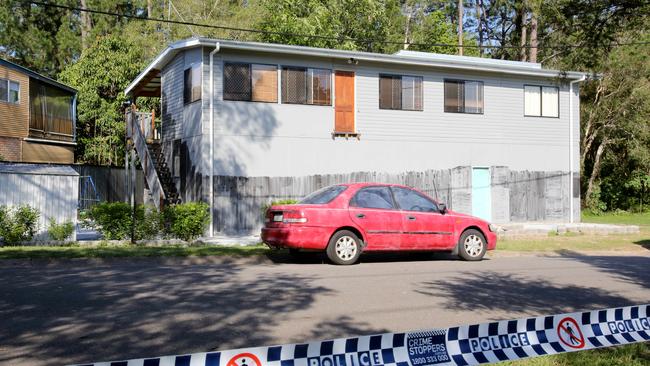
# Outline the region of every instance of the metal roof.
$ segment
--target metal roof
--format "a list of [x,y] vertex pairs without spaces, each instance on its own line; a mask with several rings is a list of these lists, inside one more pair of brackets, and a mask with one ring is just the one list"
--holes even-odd
[[28,75],[30,77],[51,85],[75,94],[77,93],[77,90],[67,85],[37,73],[27,68],[4,59],[0,59],[0,65],[8,67]]
[[79,174],[71,167],[67,165],[36,164],[18,163],[8,163],[0,162],[0,174],[21,174],[40,175],[79,176]]
[[410,51],[400,51],[392,55],[366,52],[340,50],[278,44],[201,38],[191,38],[171,44],[148,65],[125,90],[126,95],[146,95],[157,87],[159,94],[160,76],[160,70],[181,50],[202,46],[209,47],[218,47],[222,49],[240,50],[264,53],[315,57],[331,59],[349,60],[409,66],[416,66],[465,71],[479,71],[522,76],[554,78],[561,77],[573,80],[579,80],[587,75],[581,72],[542,69],[541,64],[482,58]]

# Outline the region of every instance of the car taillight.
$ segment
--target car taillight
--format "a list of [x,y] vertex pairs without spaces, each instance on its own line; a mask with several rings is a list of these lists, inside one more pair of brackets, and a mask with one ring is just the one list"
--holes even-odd
[[284,223],[306,223],[307,219],[302,211],[290,210],[292,211],[287,211],[283,212],[282,221]]

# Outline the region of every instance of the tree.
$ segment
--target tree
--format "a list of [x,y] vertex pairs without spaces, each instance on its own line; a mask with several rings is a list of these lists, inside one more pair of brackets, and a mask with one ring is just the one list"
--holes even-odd
[[124,117],[122,111],[122,105],[127,99],[123,92],[130,82],[135,78],[145,65],[142,55],[142,50],[132,42],[119,35],[111,35],[98,38],[89,48],[84,51],[78,61],[64,70],[61,75],[62,81],[78,89],[77,124],[77,137],[78,141],[77,158],[78,162],[102,165],[122,165],[124,160],[124,142],[125,136]]

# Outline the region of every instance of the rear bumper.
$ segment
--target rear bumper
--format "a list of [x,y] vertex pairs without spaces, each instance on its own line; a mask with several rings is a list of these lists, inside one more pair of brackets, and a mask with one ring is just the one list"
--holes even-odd
[[272,228],[262,228],[261,234],[261,238],[264,243],[271,246],[285,248],[308,249],[315,249],[324,250],[327,246],[330,236],[330,230],[325,228],[317,227],[289,226],[290,227]]

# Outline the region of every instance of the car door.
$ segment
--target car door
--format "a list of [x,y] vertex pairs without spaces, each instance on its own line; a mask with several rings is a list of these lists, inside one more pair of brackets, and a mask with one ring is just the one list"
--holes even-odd
[[402,187],[391,187],[396,202],[400,210],[403,224],[402,249],[424,250],[433,249],[444,249],[450,247],[452,238],[452,220],[450,216],[441,214],[435,202],[424,195],[414,190]]
[[400,213],[396,208],[390,189],[386,186],[367,186],[359,190],[352,198],[349,205],[349,214],[352,221],[363,230],[367,245],[366,249],[373,250],[399,250],[401,245],[400,241],[402,229],[402,218]]

